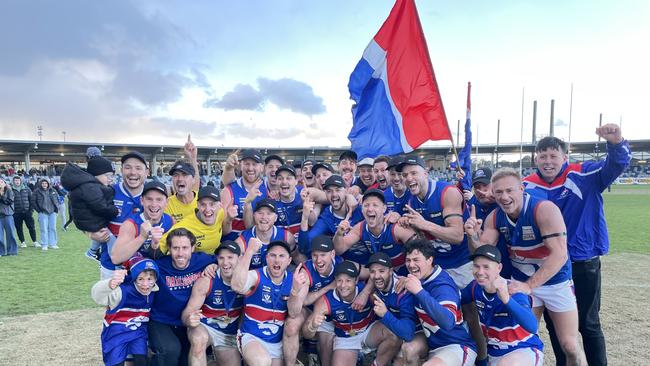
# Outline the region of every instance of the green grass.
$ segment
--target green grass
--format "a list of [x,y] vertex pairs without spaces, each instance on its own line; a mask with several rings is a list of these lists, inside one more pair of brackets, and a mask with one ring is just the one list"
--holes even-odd
[[631,186],[613,186],[611,192],[604,193],[604,205],[610,240],[610,252],[615,253],[625,252],[650,254],[650,225],[648,225],[648,218],[650,218],[650,186]]
[[[92,306],[96,306],[90,297],[90,288],[99,278],[98,264],[83,256],[89,245],[90,240],[72,225],[67,232],[62,232],[60,220],[57,220],[58,232],[58,245],[60,249],[53,249],[43,252],[40,248],[36,248],[32,245],[25,248],[20,248],[17,256],[0,256],[0,317],[87,308]],[[40,238],[37,222],[37,238]],[[28,233],[24,230],[27,237]]]
[[[88,259],[84,255],[90,240],[74,228],[66,232],[61,232],[59,223],[59,243],[60,249],[43,252],[35,247],[19,248],[19,256],[0,257],[0,317],[88,308],[96,306],[90,298],[90,288],[99,278],[98,267],[96,263]],[[646,222],[650,215],[650,186],[614,186],[611,192],[604,193],[605,209],[609,230],[612,253],[626,252],[650,254],[650,225]]]

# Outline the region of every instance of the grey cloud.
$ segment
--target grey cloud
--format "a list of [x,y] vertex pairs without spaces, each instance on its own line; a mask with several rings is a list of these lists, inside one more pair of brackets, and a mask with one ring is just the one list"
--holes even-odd
[[220,108],[226,110],[261,110],[264,97],[259,91],[255,90],[252,86],[245,84],[237,84],[232,91],[228,92],[220,99],[211,98],[204,103],[204,107],[209,108]]
[[568,125],[564,120],[557,118],[556,119],[554,125],[560,127],[567,127]]
[[261,77],[257,79],[259,88],[255,89],[253,86],[246,84],[237,84],[232,91],[227,92],[221,99],[211,98],[204,103],[204,107],[209,108],[220,108],[226,110],[263,110],[264,102],[272,103],[283,109],[288,109],[294,112],[310,116],[325,113],[326,110],[321,97],[315,95],[311,86],[303,82],[288,78],[284,78],[276,80]]
[[[40,84],[29,78],[31,71],[41,63],[96,62],[102,65],[112,77],[106,81],[112,84],[105,89],[106,97],[122,99],[124,103],[137,102],[143,105],[155,107],[176,101],[181,97],[184,88],[196,86],[209,90],[209,82],[197,69],[186,65],[186,53],[196,44],[185,32],[155,11],[148,12],[140,3],[121,0],[109,2],[74,0],[53,3],[45,0],[11,1],[0,2],[0,54],[6,56],[0,58],[0,75],[25,78],[25,83]],[[73,84],[70,80],[61,84],[58,89],[82,89],[89,86],[78,80]]]
[[267,97],[269,101],[281,108],[288,109],[294,112],[311,116],[324,113],[325,109],[322,98],[315,95],[311,86],[303,82],[288,78],[284,78],[277,80],[273,80],[265,78],[257,78],[261,93]]

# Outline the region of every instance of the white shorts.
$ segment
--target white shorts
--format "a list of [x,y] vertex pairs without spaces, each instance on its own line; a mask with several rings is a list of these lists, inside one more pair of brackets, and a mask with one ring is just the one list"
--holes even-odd
[[334,334],[335,330],[334,325],[332,321],[323,321],[317,330],[317,332],[323,332],[327,333]]
[[251,334],[247,333],[242,333],[240,330],[237,335],[237,348],[243,356],[243,351],[246,345],[254,341],[259,342],[267,351],[272,359],[283,359],[282,342],[274,343],[270,343],[263,340]]
[[443,360],[445,365],[449,365],[470,366],[474,365],[475,360],[477,356],[477,353],[469,347],[456,344],[452,344],[447,346],[437,348],[429,351],[428,359],[435,357]]
[[500,360],[509,355],[516,353],[523,359],[530,360],[522,365],[529,366],[543,366],[543,352],[535,348],[520,348],[501,356],[497,357],[489,356],[489,366],[496,366]]
[[368,326],[366,330],[353,336],[343,337],[335,336],[333,346],[333,350],[341,349],[346,350],[356,350],[371,349],[366,343],[367,338],[376,322]]
[[207,330],[210,340],[210,344],[214,347],[237,348],[237,339],[236,335],[229,335],[219,331],[210,326],[203,323],[199,323]]
[[473,262],[470,261],[465,264],[455,268],[446,269],[445,271],[449,274],[458,288],[463,289],[474,279],[472,271],[473,267]]
[[546,285],[533,289],[531,295],[533,308],[543,306],[551,312],[565,312],[572,311],[577,309],[576,298],[574,293],[572,280],[568,280],[564,282],[552,285]]

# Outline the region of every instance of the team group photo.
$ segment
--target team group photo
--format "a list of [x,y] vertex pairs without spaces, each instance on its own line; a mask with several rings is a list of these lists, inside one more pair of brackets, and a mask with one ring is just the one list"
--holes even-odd
[[[221,39],[219,30],[243,20],[255,33],[268,31],[269,43],[258,48],[290,47],[274,39],[276,31],[297,43],[296,24],[315,33],[332,9],[323,4],[195,4],[115,3],[110,6],[67,1],[50,15],[34,15],[28,4],[0,4],[0,18],[36,16],[47,23],[78,11],[104,25],[81,24],[78,19],[53,32],[49,46],[41,25],[35,27],[32,46],[6,42],[18,61],[50,52],[47,61],[28,67],[0,63],[0,80],[20,94],[27,77],[38,75],[42,87],[24,100],[42,100],[49,114],[32,124],[23,103],[8,95],[0,107],[0,345],[0,365],[271,366],[508,366],[644,364],[640,347],[648,336],[650,313],[642,299],[649,294],[646,273],[650,232],[645,224],[650,200],[650,136],[636,115],[638,106],[616,100],[624,91],[586,89],[582,74],[594,76],[588,68],[538,84],[564,83],[558,99],[517,79],[489,93],[483,77],[458,79],[446,61],[436,62],[448,43],[430,39],[443,33],[431,22],[459,16],[458,9],[444,1],[385,0],[369,8],[354,3],[348,11],[366,11],[377,19],[357,29],[348,24],[350,14],[339,19],[341,26],[363,41],[328,79],[328,67],[308,85],[269,58],[255,79],[221,89],[214,70],[239,70],[232,56],[254,53],[244,46],[251,34],[241,33],[241,41]],[[200,62],[214,50],[201,47],[200,30],[213,30],[216,44],[225,44],[213,69]],[[188,49],[166,50],[170,42],[190,45],[197,60],[188,73],[173,73]],[[513,114],[488,122],[489,103],[507,95]],[[341,83],[333,94],[348,105],[334,108],[318,82]],[[501,4],[474,16],[498,19],[519,6]],[[102,109],[98,122],[55,121],[59,116],[95,114]],[[164,72],[144,71],[159,55],[169,55]],[[203,122],[211,109],[219,119],[237,122]],[[69,113],[60,109],[61,103],[71,104]],[[200,108],[191,107],[201,94]]]

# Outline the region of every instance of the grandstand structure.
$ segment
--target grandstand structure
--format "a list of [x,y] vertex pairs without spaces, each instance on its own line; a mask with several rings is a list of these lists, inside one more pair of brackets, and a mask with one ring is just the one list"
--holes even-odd
[[[0,172],[9,168],[14,171],[29,171],[33,168],[55,170],[54,176],[68,161],[84,164],[87,147],[95,146],[101,149],[104,156],[115,161],[119,166],[119,157],[128,152],[135,150],[144,154],[149,159],[152,176],[161,170],[165,172],[174,161],[183,157],[183,145],[120,144],[116,143],[13,140],[0,140]],[[519,166],[520,150],[522,158],[522,168],[530,168],[535,145],[531,143],[517,144],[482,144],[472,148],[473,158],[480,164],[485,164],[493,167],[502,165]],[[288,161],[311,159],[336,163],[341,152],[350,147],[341,147],[313,146],[298,148],[274,148],[256,147],[264,154],[276,154]],[[633,154],[632,166],[621,178],[634,178],[650,176],[650,140],[629,140]],[[232,152],[241,147],[221,147],[197,146],[199,159],[205,175],[211,176]],[[454,157],[449,146],[420,147],[413,152],[424,158],[432,170],[445,171]],[[571,161],[584,161],[598,159],[607,151],[605,141],[571,142]],[[502,161],[504,156],[510,157],[509,162]]]

